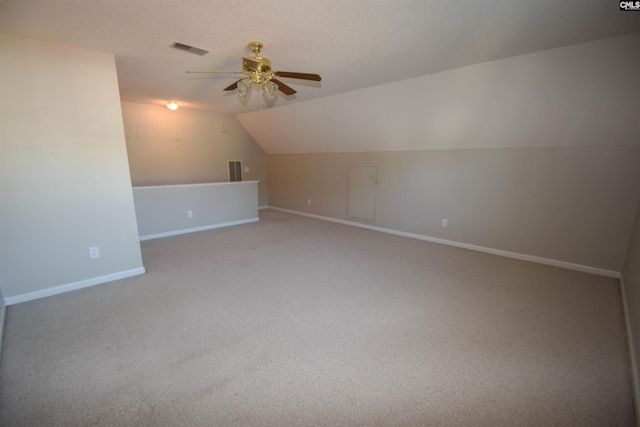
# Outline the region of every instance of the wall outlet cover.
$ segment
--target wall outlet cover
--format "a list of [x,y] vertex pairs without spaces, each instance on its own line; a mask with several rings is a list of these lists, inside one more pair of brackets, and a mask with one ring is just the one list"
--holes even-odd
[[98,247],[90,247],[89,250],[90,258],[97,258],[100,256]]

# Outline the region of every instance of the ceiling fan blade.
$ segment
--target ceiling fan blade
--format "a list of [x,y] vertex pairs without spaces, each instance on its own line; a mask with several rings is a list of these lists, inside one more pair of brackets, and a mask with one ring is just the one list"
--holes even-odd
[[243,74],[246,73],[242,71],[230,70],[195,70],[193,71],[186,71],[186,73],[230,73],[239,74]]
[[317,74],[307,73],[294,72],[284,71],[275,71],[274,74],[280,77],[291,78],[316,81],[321,81],[321,76]]
[[237,89],[237,86],[238,84],[242,79],[239,80],[230,85],[224,89],[222,90],[225,91],[229,91]]
[[274,78],[270,79],[278,85],[279,90],[286,95],[292,95],[298,92],[294,90],[294,89]]

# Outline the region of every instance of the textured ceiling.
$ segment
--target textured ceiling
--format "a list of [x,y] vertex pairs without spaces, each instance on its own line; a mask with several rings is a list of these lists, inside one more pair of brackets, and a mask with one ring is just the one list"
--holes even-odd
[[[257,39],[265,44],[262,55],[270,59],[274,69],[318,73],[324,78],[321,83],[281,79],[299,92],[291,97],[279,96],[274,107],[415,77],[472,64],[583,42],[640,31],[640,13],[620,12],[616,1],[596,0],[472,0],[453,2],[449,0],[353,0],[346,1],[262,0],[0,0],[0,32],[56,42],[115,54],[122,101],[160,104],[174,99],[184,106],[234,114],[250,112],[265,107],[255,96],[242,103],[235,92],[226,93],[221,90],[234,81],[235,75],[186,75],[186,69],[241,69],[241,57],[250,54],[246,43]],[[211,52],[201,57],[168,47],[174,41],[205,49]]]

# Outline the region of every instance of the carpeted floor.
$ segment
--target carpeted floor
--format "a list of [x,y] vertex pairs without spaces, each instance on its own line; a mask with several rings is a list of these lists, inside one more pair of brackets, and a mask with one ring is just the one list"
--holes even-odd
[[0,424],[10,426],[588,426],[633,426],[634,422],[631,381],[619,287],[617,280],[350,227],[265,209],[258,223],[143,242],[144,275],[9,307],[0,370]]

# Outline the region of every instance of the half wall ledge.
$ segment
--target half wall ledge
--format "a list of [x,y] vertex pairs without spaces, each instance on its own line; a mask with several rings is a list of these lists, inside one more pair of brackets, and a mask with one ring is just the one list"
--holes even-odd
[[146,240],[253,222],[258,221],[258,181],[241,181],[237,182],[226,182],[193,184],[132,187],[140,240]]

